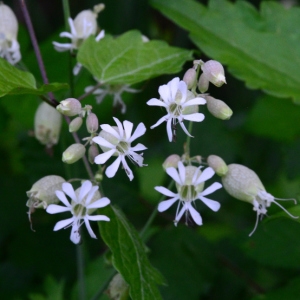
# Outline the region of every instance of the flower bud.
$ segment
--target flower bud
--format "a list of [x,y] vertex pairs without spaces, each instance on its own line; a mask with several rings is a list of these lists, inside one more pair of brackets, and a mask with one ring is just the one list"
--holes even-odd
[[97,14],[90,10],[83,10],[75,17],[74,21],[74,25],[76,30],[78,42],[77,47],[79,47],[81,42],[88,37],[93,34],[96,34],[97,28],[97,23],[96,18],[97,20]]
[[74,116],[80,114],[81,110],[81,104],[77,99],[73,98],[68,98],[68,99],[61,101],[59,105],[55,108],[62,114],[68,116]]
[[6,59],[9,63],[14,65],[16,63],[21,60],[21,54],[19,50],[19,44],[17,40],[18,24],[17,19],[14,13],[9,6],[5,5],[4,3],[0,2],[0,57]]
[[128,285],[124,280],[123,278],[119,273],[115,275],[109,284],[108,288],[106,291],[107,296],[108,294],[109,299],[124,300],[128,299],[129,295],[129,287]]
[[62,161],[68,164],[70,164],[74,163],[83,157],[86,151],[85,146],[79,143],[75,143],[68,147],[63,153],[62,157]]
[[97,131],[99,127],[99,124],[97,116],[93,113],[91,113],[87,116],[86,123],[87,130],[89,133],[93,133]]
[[195,87],[196,83],[196,70],[193,68],[189,68],[191,69],[188,69],[184,75],[183,80],[187,85],[188,89],[193,89],[191,88]]
[[210,155],[209,157],[208,155],[207,161],[208,165],[214,170],[216,174],[220,176],[224,176],[228,171],[228,167],[222,158],[218,156],[214,155]]
[[210,113],[217,118],[222,120],[226,120],[230,119],[230,118],[233,113],[232,111],[226,103],[220,100],[214,98],[210,96],[205,96],[205,98],[207,102],[207,107]]
[[62,119],[61,114],[56,111],[55,109],[45,102],[42,102],[39,106],[35,114],[34,125],[34,133],[36,138],[40,143],[49,147],[58,143],[61,127]]
[[209,85],[209,81],[206,76],[202,73],[199,78],[197,86],[201,93],[205,93],[208,89]]
[[70,123],[69,126],[69,132],[75,132],[79,130],[83,122],[83,121],[82,117],[78,117],[74,118]]
[[42,208],[46,209],[49,204],[58,203],[59,201],[55,194],[55,191],[61,189],[62,183],[64,183],[65,179],[59,176],[54,175],[51,175],[44,177],[39,180],[35,183],[33,185],[30,190],[26,192],[28,198],[29,198],[26,204],[26,206],[30,207],[31,208]]
[[207,80],[213,84],[218,87],[221,87],[226,81],[224,74],[224,69],[222,65],[218,61],[212,60],[210,60],[206,62],[201,66],[204,76],[208,79]]
[[92,144],[89,148],[88,151],[88,159],[91,164],[94,164],[94,160],[97,155],[99,155],[99,153],[98,146],[96,144]]
[[256,196],[260,190],[265,191],[264,187],[256,173],[250,169],[242,165],[238,164],[230,164],[226,173],[222,178],[222,182],[225,190],[232,196],[237,199],[240,200],[251,203],[252,204]]
[[178,163],[180,160],[180,156],[176,154],[174,154],[167,157],[168,158],[164,161],[163,165],[162,165],[165,170],[170,167],[172,167],[177,168],[178,164]]

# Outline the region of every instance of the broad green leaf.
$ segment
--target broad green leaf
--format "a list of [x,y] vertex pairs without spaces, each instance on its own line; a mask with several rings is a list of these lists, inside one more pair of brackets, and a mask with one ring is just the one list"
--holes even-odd
[[131,224],[127,220],[120,210],[112,206],[104,208],[100,212],[110,218],[110,222],[99,222],[101,236],[112,252],[113,257],[112,260],[114,266],[123,277],[130,287],[130,295],[133,300],[157,300],[161,299],[157,284],[162,284],[163,281],[161,276],[158,271],[151,266],[148,259],[145,251],[146,249],[138,234]]
[[188,31],[193,42],[207,55],[228,66],[229,71],[238,78],[246,82],[248,88],[261,89],[270,94],[282,97],[291,97],[296,100],[300,100],[300,62],[299,58],[300,48],[300,31],[295,29],[300,27],[300,8],[285,9],[282,5],[270,1],[261,3],[260,13],[250,4],[244,0],[233,3],[223,0],[210,0],[208,8],[192,0],[151,0],[152,5],[157,8],[165,15]]
[[255,105],[249,114],[246,121],[246,126],[247,130],[256,135],[263,136],[279,141],[293,141],[300,133],[300,126],[299,122],[300,114],[300,106],[295,105],[291,101],[287,101],[283,102],[279,98],[275,98],[270,96],[264,96],[257,100]]
[[267,222],[260,223],[256,231],[243,246],[246,253],[252,258],[262,264],[274,267],[294,268],[297,269],[300,267],[300,241],[297,237],[300,229],[300,224],[289,219],[285,218],[278,218]]
[[94,36],[87,39],[80,48],[77,58],[79,63],[86,67],[101,83],[120,84],[132,84],[140,82],[162,74],[170,74],[179,72],[184,62],[191,59],[191,51],[184,50],[179,48],[171,47],[162,41],[155,41],[143,42],[141,34],[137,31],[130,31],[117,38],[108,36],[96,43]]
[[69,85],[62,83],[55,83],[45,84],[38,88],[36,86],[35,78],[31,73],[20,70],[10,64],[4,59],[0,58],[0,97],[3,97],[5,95],[16,95],[27,94],[40,95],[45,94],[49,92],[53,92],[58,90],[67,88]]

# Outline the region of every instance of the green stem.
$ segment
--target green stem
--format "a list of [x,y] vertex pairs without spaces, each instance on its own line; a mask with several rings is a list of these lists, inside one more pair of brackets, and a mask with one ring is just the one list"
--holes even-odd
[[84,246],[80,245],[76,245],[76,249],[77,265],[77,269],[78,285],[79,289],[78,298],[80,300],[84,300],[86,299],[85,290],[85,286],[84,267],[84,258],[82,248]]

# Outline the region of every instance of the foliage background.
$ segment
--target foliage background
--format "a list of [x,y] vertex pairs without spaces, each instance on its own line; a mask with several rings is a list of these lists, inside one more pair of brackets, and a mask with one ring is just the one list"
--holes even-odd
[[[163,299],[299,299],[300,289],[299,264],[300,260],[299,223],[286,218],[271,218],[260,223],[256,232],[251,238],[247,238],[254,225],[255,215],[250,205],[234,200],[222,189],[215,194],[215,199],[221,202],[221,210],[216,214],[201,206],[204,225],[200,227],[188,228],[181,223],[176,229],[172,223],[173,211],[157,215],[148,244],[150,261],[165,277],[168,286],[161,286]],[[34,112],[40,100],[32,96],[8,96],[0,99],[0,159],[1,163],[0,176],[1,187],[0,206],[0,290],[2,299],[28,299],[28,294],[35,300],[33,294],[45,294],[47,289],[59,295],[64,286],[63,299],[76,298],[76,250],[69,240],[69,231],[52,232],[53,226],[60,216],[51,216],[42,211],[37,211],[33,216],[35,232],[30,231],[25,204],[27,199],[25,193],[39,178],[51,174],[67,177],[85,177],[84,166],[78,163],[67,168],[61,161],[61,152],[73,141],[63,129],[60,142],[50,155],[32,136]],[[219,89],[210,87],[211,94],[225,101],[232,109],[235,115],[228,121],[220,121],[210,116],[207,111],[205,122],[194,125],[191,154],[206,157],[211,154],[219,155],[228,163],[238,163],[248,166],[258,174],[268,191],[279,198],[295,197],[299,201],[300,183],[300,167],[299,108],[288,98],[276,98],[256,89],[248,89],[243,81],[226,72],[227,85]],[[160,165],[169,154],[181,154],[185,136],[179,132],[177,143],[167,143],[165,127],[161,126],[148,131],[141,141],[149,149],[145,154],[148,169],[133,170],[137,175],[131,184],[120,171],[113,180],[104,179],[104,188],[107,196],[122,209],[137,229],[141,229],[158,202],[159,196],[152,188],[169,182]],[[195,57],[205,61],[211,58],[191,42],[186,31],[176,25],[150,6],[148,0],[114,1],[104,1],[106,8],[98,18],[99,25],[114,36],[136,28],[151,39],[162,39],[172,45],[195,50]],[[60,40],[58,36],[63,29],[63,14],[60,1],[27,1],[44,59],[50,82],[66,82],[68,77],[67,54],[55,52],[51,42]],[[124,98],[127,105],[126,119],[136,124],[142,121],[148,128],[157,121],[157,111],[144,103],[151,98],[158,96],[158,86],[167,82],[173,76],[163,76],[135,86],[143,91],[138,94],[125,94]],[[83,247],[86,261],[88,294],[92,295],[111,275],[111,270],[105,265],[103,257],[106,248],[101,239],[95,240],[87,238]],[[16,13],[20,22],[19,37],[24,65],[41,81],[38,68],[24,24],[18,1],[5,1]],[[102,105],[93,105],[101,123],[111,123],[112,99],[108,99]],[[79,11],[92,7],[97,1],[70,1],[71,15],[75,16]],[[93,83],[90,75],[82,73],[75,86],[75,96],[82,95],[84,87]],[[276,207],[270,209],[270,216],[279,211]],[[93,96],[83,102],[94,104]],[[259,7],[259,1],[251,1],[254,6]],[[184,69],[191,67],[191,62],[187,62]],[[116,117],[123,118],[117,111]],[[64,95],[57,93],[58,98]]]

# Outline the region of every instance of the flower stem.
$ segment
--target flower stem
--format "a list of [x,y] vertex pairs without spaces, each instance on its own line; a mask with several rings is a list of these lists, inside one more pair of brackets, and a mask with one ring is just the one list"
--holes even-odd
[[80,245],[76,245],[76,249],[77,267],[77,274],[79,291],[78,298],[80,300],[84,300],[86,299],[85,290],[85,286],[84,267],[84,258],[82,248],[84,246]]
[[[37,60],[41,74],[44,84],[48,84],[49,83],[45,68],[41,54],[36,37],[34,30],[29,13],[26,4],[25,0],[20,0],[21,8],[22,12],[24,16],[25,22],[28,29],[31,40],[34,50]],[[49,93],[49,96],[51,103],[52,101],[54,106],[58,105],[54,102],[56,102],[54,99],[53,93]]]

